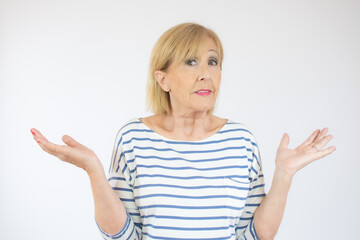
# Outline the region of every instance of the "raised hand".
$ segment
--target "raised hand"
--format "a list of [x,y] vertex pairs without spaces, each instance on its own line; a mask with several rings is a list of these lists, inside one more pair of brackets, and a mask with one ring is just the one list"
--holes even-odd
[[48,153],[58,158],[63,161],[70,163],[78,167],[84,169],[88,173],[97,169],[102,166],[99,160],[96,155],[92,150],[81,144],[71,137],[65,134],[62,138],[63,142],[67,145],[61,145],[55,144],[49,141],[37,130],[37,129],[33,128],[30,130],[34,138],[42,149]]
[[310,163],[314,161],[322,158],[332,153],[337,149],[333,146],[323,149],[324,147],[333,137],[332,135],[326,135],[329,129],[325,128],[321,130],[323,131],[318,130],[314,131],[308,139],[303,143],[294,149],[289,149],[288,146],[290,140],[288,134],[285,133],[282,138],[281,142],[277,151],[276,160],[276,169],[283,171],[292,175],[293,176],[296,172],[304,167]]

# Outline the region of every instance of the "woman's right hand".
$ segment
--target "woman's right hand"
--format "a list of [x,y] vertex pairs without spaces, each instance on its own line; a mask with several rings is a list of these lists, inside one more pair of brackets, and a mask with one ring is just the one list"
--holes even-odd
[[62,138],[63,142],[67,145],[61,145],[55,144],[49,141],[37,130],[37,129],[33,128],[30,130],[34,138],[43,150],[52,155],[58,158],[63,161],[70,163],[76,166],[85,170],[89,175],[93,171],[97,170],[99,168],[103,168],[99,160],[96,155],[92,150],[81,144],[71,137],[65,134]]

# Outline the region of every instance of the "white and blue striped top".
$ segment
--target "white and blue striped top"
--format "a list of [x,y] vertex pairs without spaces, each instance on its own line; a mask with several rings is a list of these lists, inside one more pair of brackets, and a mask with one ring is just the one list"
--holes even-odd
[[153,131],[137,118],[129,121],[120,129],[116,137],[109,173],[108,181],[123,203],[127,211],[127,220],[123,229],[118,234],[110,235],[99,229],[104,239],[171,239],[175,240],[190,239],[195,240],[206,239],[210,240],[237,239],[258,239],[253,222],[253,214],[265,196],[264,189],[264,181],[259,152],[255,138],[249,130],[242,124],[228,121],[220,131],[208,138],[197,141],[183,141],[169,139]]

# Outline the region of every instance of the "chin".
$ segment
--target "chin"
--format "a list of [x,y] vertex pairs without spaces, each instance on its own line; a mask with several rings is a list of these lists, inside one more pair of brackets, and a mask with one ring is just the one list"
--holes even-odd
[[200,112],[207,112],[211,111],[214,107],[214,105],[209,106],[209,105],[205,106],[200,106],[196,108],[194,108],[195,111]]

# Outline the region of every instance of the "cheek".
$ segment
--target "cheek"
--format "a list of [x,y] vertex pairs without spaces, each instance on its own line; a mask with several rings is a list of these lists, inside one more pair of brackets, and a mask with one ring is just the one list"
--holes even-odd
[[185,97],[191,95],[191,94],[194,89],[194,85],[196,81],[194,81],[194,76],[188,73],[184,73],[174,81],[174,88],[176,88],[176,93],[181,95]]
[[216,74],[215,73],[214,80],[214,84],[216,87],[217,88],[221,87],[220,86],[221,80],[221,72]]
[[190,99],[192,95],[191,95],[193,88],[193,86],[188,83],[185,78],[181,78],[183,79],[177,79],[177,81],[173,81],[172,83],[173,83],[171,87],[171,91],[174,97],[180,100],[185,101],[191,101],[191,99]]

